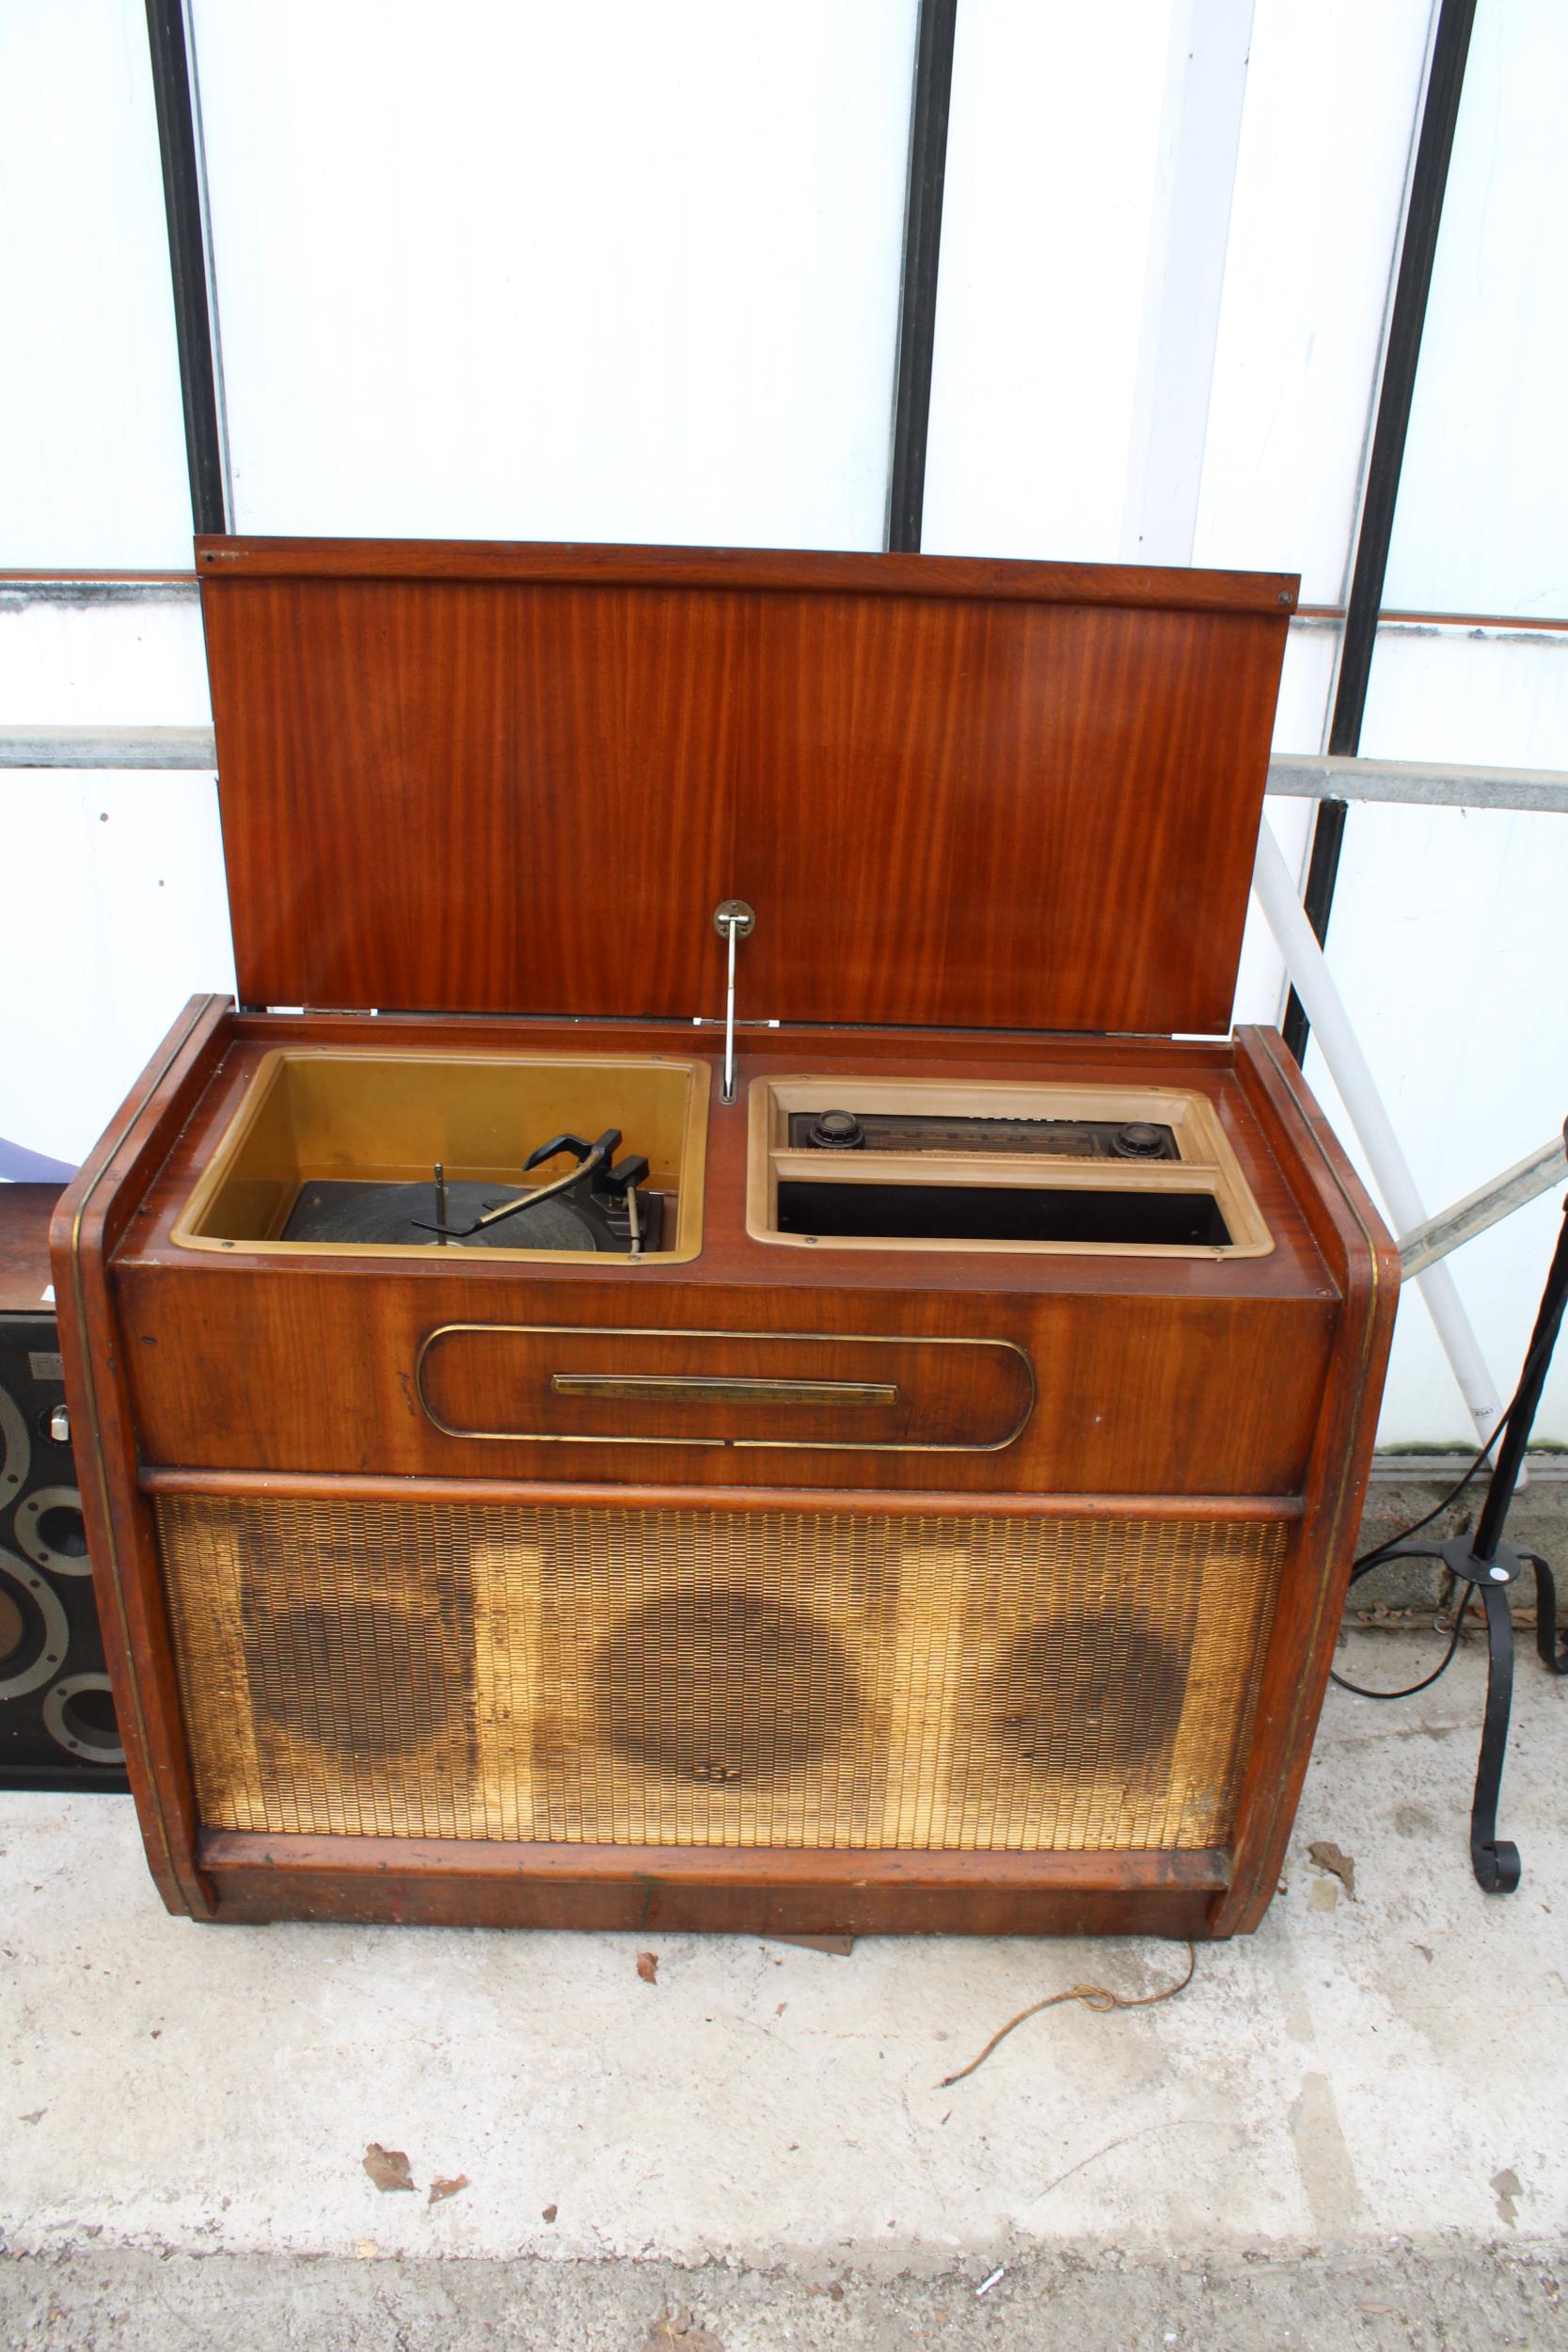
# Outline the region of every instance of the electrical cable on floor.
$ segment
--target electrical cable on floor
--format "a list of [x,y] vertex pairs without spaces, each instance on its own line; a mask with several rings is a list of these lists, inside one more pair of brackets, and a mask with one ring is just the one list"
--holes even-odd
[[1431,1687],[1447,1670],[1456,1652],[1465,1617],[1474,1597],[1467,1592],[1458,1607],[1449,1645],[1437,1667],[1424,1678],[1412,1685],[1390,1691],[1380,1691],[1353,1683],[1331,1668],[1331,1678],[1338,1687],[1357,1695],[1376,1701],[1401,1700],[1415,1695]]
[[1188,1970],[1178,1982],[1143,1996],[1120,1996],[1105,1987],[1081,1984],[1057,1993],[1027,2006],[1002,2026],[968,2066],[942,2079],[937,2088],[950,2088],[975,2073],[1007,2036],[1025,2021],[1052,2007],[1077,2001],[1101,2013],[1155,2005],[1167,2000],[1185,1990],[1196,1971],[1196,1943],[1188,1941]]
[[[1486,1441],[1457,1483],[1423,1516],[1354,1562],[1350,1582],[1353,1586],[1378,1566],[1401,1555],[1401,1548],[1460,1499],[1485,1465],[1508,1425],[1544,1348],[1549,1349],[1556,1334],[1543,1338],[1528,1355],[1514,1391]],[[1449,1645],[1435,1670],[1415,1684],[1391,1691],[1379,1691],[1354,1683],[1331,1668],[1330,1679],[1338,1687],[1354,1694],[1379,1702],[1404,1699],[1431,1688],[1447,1671],[1456,1653],[1464,1622],[1474,1596],[1467,1591],[1458,1605]]]

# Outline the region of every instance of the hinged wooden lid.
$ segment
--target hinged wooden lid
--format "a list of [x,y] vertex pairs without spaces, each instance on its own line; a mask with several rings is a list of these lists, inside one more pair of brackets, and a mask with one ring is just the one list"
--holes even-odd
[[711,916],[727,898],[755,908],[756,929],[739,949],[739,1011],[751,1019],[1129,1032],[1220,1031],[1227,1026],[1294,580],[1269,576],[883,556],[533,546],[198,540],[238,984],[245,1003],[630,1016],[720,1012],[725,951]]

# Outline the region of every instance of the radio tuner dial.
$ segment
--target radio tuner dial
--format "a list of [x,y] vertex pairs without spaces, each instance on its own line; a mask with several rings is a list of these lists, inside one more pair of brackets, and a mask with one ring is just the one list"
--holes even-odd
[[1164,1157],[1164,1131],[1159,1125],[1145,1121],[1133,1121],[1120,1126],[1114,1138],[1113,1149],[1117,1156],[1138,1159]]
[[815,1120],[810,1131],[810,1142],[814,1147],[831,1150],[851,1150],[863,1148],[864,1141],[864,1132],[860,1120],[853,1113],[839,1109],[831,1109],[823,1112]]

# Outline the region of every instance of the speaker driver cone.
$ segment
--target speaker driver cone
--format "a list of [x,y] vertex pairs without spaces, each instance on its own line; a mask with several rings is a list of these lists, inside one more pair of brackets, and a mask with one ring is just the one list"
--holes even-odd
[[0,1595],[23,1621],[23,1631],[9,1650],[0,1654],[0,1661],[12,1670],[0,1676],[0,1701],[18,1697],[51,1681],[66,1660],[71,1633],[65,1609],[57,1594],[32,1565],[0,1549]]
[[39,1565],[58,1576],[84,1577],[91,1573],[80,1492],[73,1487],[58,1486],[35,1489],[17,1508],[15,1534],[24,1552]]
[[0,1505],[16,1496],[25,1483],[31,1460],[31,1445],[25,1420],[7,1389],[0,1384]]
[[83,1762],[109,1766],[124,1764],[124,1751],[119,1741],[107,1676],[89,1673],[62,1678],[48,1693],[41,1709],[45,1727],[60,1747]]

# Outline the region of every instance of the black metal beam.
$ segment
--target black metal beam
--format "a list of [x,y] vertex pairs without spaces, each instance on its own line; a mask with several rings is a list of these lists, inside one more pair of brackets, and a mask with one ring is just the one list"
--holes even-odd
[[223,459],[198,154],[182,0],[145,0],[161,156],[194,531],[199,533],[222,532],[227,527]]
[[904,255],[886,542],[889,550],[917,552],[921,546],[942,220],[958,0],[920,0],[907,188]]
[[[1330,755],[1355,756],[1359,746],[1436,247],[1477,0],[1442,0],[1417,149],[1357,538],[1327,748]],[[1346,803],[1328,799],[1320,804],[1303,903],[1320,945],[1326,940],[1345,829]],[[1283,1026],[1285,1043],[1300,1064],[1305,1056],[1310,1025],[1292,988]]]

